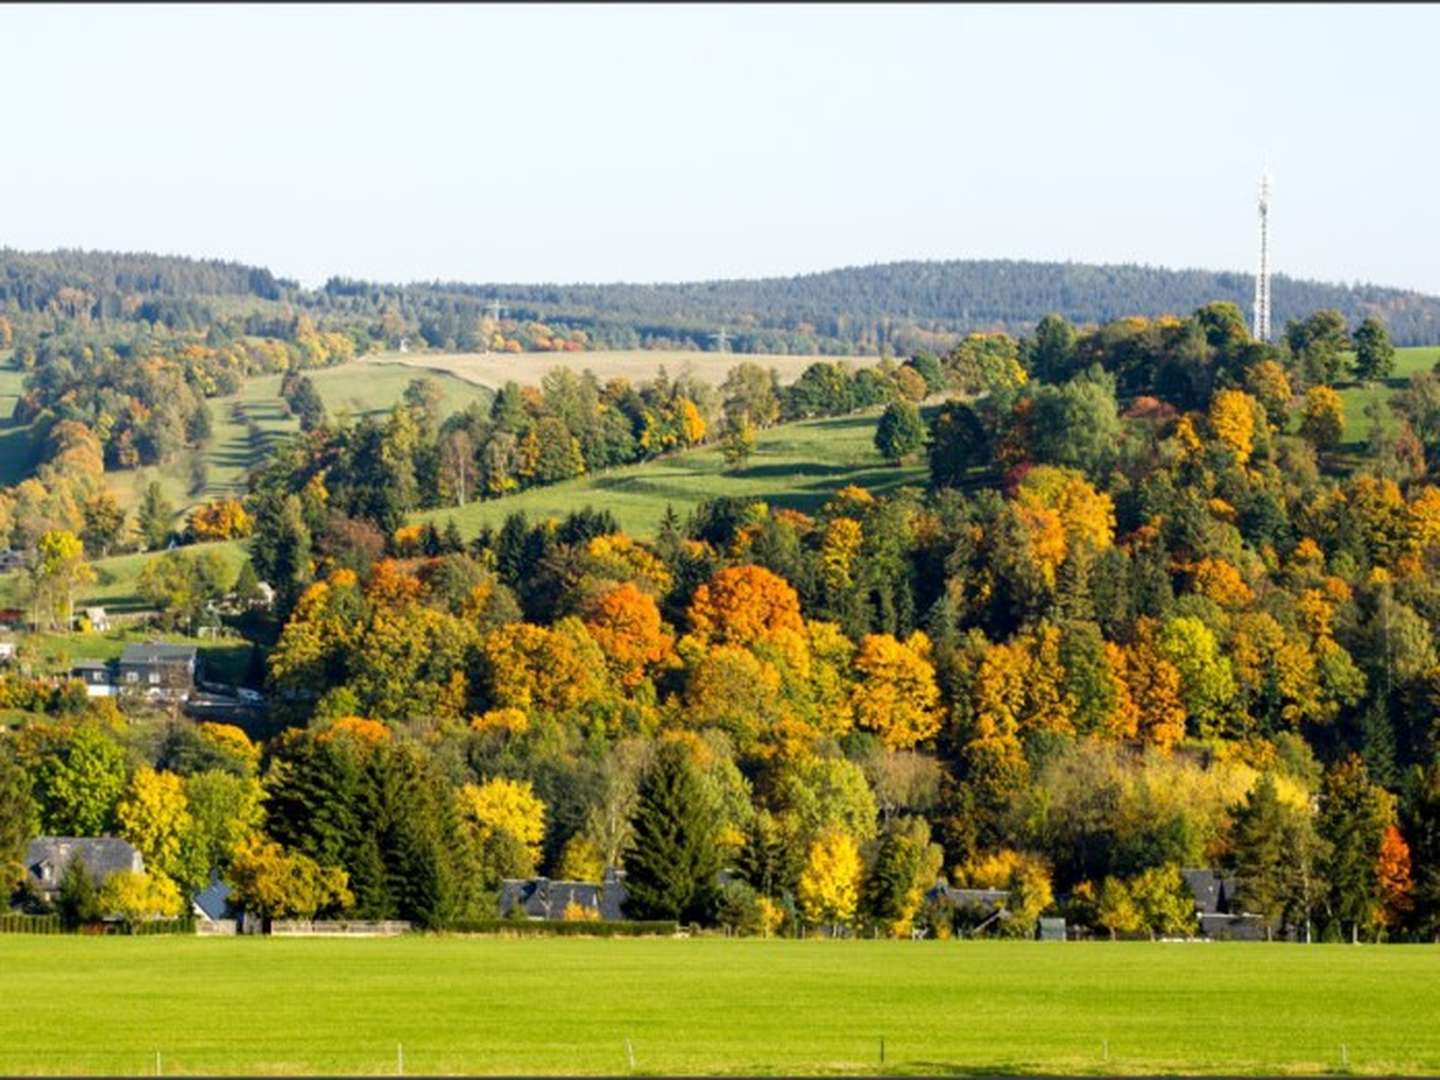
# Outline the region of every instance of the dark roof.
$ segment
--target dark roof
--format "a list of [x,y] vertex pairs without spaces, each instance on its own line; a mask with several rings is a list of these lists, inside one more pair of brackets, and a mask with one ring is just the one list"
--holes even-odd
[[139,852],[127,841],[114,837],[77,838],[73,837],[39,837],[28,842],[25,859],[26,872],[38,881],[43,880],[40,870],[43,864],[49,863],[52,867],[51,883],[56,886],[73,859],[80,858],[98,885],[113,871],[143,871],[143,861]]
[[121,664],[132,664],[151,665],[163,663],[182,663],[193,662],[198,654],[195,646],[161,643],[146,643],[144,644],[130,644],[126,646],[120,659]]
[[572,903],[598,911],[601,919],[608,921],[624,919],[623,906],[627,895],[623,880],[623,872],[607,871],[604,883],[553,881],[544,877],[525,879],[505,879],[502,883],[499,901],[501,917],[508,917],[518,904],[528,918],[560,920],[566,908]]
[[933,901],[945,900],[958,907],[982,907],[995,908],[1002,907],[1009,898],[1009,891],[1002,889],[953,888],[944,881],[939,881],[926,894],[926,899]]
[[231,888],[227,883],[217,877],[212,877],[206,888],[195,894],[193,901],[195,906],[211,921],[237,917],[238,912],[230,902]]
[[1182,868],[1181,873],[1195,900],[1198,914],[1209,915],[1238,913],[1236,879],[1232,876],[1223,875],[1221,871],[1209,868]]

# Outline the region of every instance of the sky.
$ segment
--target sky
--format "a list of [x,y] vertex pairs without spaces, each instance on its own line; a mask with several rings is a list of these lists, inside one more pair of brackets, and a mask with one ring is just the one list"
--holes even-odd
[[1293,276],[1394,285],[1440,294],[1440,87],[1433,70],[1440,6],[708,6],[4,6],[0,6],[0,52],[8,94],[0,168],[0,247],[135,250],[243,260],[315,286],[334,274],[385,281],[663,281],[784,275],[902,259],[1015,258],[1253,270],[1257,179],[1267,161],[1274,178],[1272,246],[1275,269]]

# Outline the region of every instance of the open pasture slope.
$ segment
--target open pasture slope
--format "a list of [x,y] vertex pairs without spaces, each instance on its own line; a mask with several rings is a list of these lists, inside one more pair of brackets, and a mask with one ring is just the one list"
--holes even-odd
[[452,516],[467,537],[485,524],[498,528],[510,512],[523,511],[534,521],[561,516],[588,505],[612,511],[623,529],[637,536],[652,535],[670,505],[682,519],[703,499],[724,496],[762,501],[774,506],[815,513],[842,487],[855,484],[882,496],[904,485],[926,486],[929,472],[922,458],[898,468],[885,462],[872,443],[880,409],[859,414],[799,421],[760,431],[754,453],[745,466],[727,470],[720,447],[712,445],[490,500],[426,512],[416,517],[442,525]]
[[366,940],[18,937],[0,937],[0,1074],[152,1074],[159,1051],[164,1073],[396,1074],[399,1043],[407,1074],[626,1074],[630,1039],[636,1073],[1249,1073],[1440,1073],[1440,950],[1433,948],[1224,944],[483,939],[432,937]]
[[[196,495],[189,494],[189,453],[181,454],[165,468],[152,467],[107,473],[108,484],[126,509],[133,512],[150,480],[159,480],[165,494],[177,508],[177,526],[192,507],[212,498],[243,496],[248,470],[261,463],[276,444],[299,430],[299,420],[289,414],[280,396],[281,375],[267,375],[247,379],[238,394],[210,399],[214,436],[202,453],[207,467],[207,485]],[[442,416],[464,408],[473,401],[487,406],[492,396],[488,390],[438,371],[423,372],[401,364],[364,361],[306,371],[333,419],[347,413],[351,419],[385,414],[401,400],[406,387],[413,379],[432,374],[442,389]],[[252,442],[247,422],[254,421],[261,431],[258,439]],[[0,370],[0,415],[4,409],[4,373]]]

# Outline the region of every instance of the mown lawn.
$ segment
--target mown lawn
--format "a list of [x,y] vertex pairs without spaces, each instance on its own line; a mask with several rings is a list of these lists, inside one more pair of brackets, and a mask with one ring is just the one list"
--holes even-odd
[[925,486],[929,476],[922,459],[898,468],[886,463],[872,445],[879,409],[851,416],[802,421],[761,431],[754,454],[744,468],[727,471],[720,448],[710,447],[529,490],[511,496],[425,513],[420,519],[442,523],[453,515],[466,537],[474,534],[484,523],[498,527],[509,513],[522,510],[534,521],[564,514],[587,505],[612,511],[625,531],[638,535],[652,534],[670,504],[682,519],[702,499],[724,495],[763,501],[771,505],[815,513],[840,487],[855,484],[882,495],[906,484]]
[[411,1074],[840,1073],[1440,1073],[1440,951],[1432,947],[1220,944],[655,940],[509,940],[430,937],[372,940],[6,937],[0,944],[0,1074],[153,1074],[159,1052],[162,1073],[395,1074],[401,1063]]

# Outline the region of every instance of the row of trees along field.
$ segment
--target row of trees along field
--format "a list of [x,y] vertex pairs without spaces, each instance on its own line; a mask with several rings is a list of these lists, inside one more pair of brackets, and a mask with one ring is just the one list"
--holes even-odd
[[[534,523],[517,514],[466,542],[453,530],[412,532],[372,493],[396,477],[355,473],[358,434],[317,427],[256,476],[251,562],[280,588],[278,635],[266,659],[274,735],[258,744],[236,731],[87,704],[73,692],[7,676],[7,704],[37,713],[4,739],[5,851],[31,832],[122,832],[140,845],[154,874],[187,884],[217,865],[254,909],[275,915],[343,912],[445,925],[492,914],[499,880],[531,873],[596,881],[610,865],[626,869],[632,914],[724,924],[749,932],[844,926],[899,936],[919,923],[945,935],[966,915],[923,898],[935,878],[1008,892],[1006,933],[1023,934],[1051,910],[1102,933],[1181,932],[1192,910],[1178,868],[1215,865],[1238,876],[1241,903],[1275,933],[1322,938],[1432,938],[1440,929],[1440,762],[1437,757],[1440,520],[1433,377],[1421,375],[1399,399],[1399,426],[1378,425],[1353,469],[1333,451],[1342,418],[1324,333],[1296,334],[1279,350],[1251,341],[1234,306],[1210,305],[1184,320],[1136,320],[1079,334],[1058,318],[1026,341],[983,335],[906,368],[964,391],[929,422],[930,489],[883,498],[849,487],[813,515],[720,498],[644,540],[623,534],[604,510]],[[212,842],[207,785],[222,785],[234,831]],[[396,468],[380,426],[369,461]]]

